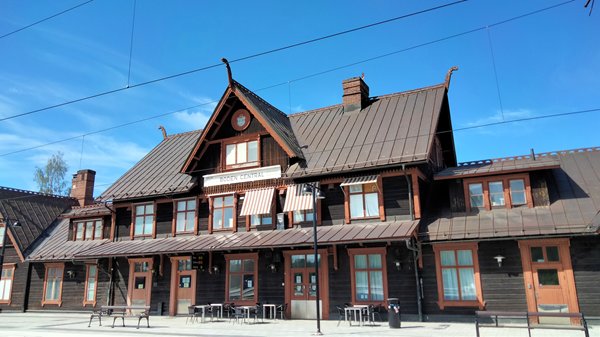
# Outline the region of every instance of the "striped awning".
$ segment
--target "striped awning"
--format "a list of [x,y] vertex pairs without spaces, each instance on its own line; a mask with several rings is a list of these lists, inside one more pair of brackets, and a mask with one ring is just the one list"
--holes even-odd
[[[287,212],[305,210],[313,210],[312,199],[311,201],[312,194],[304,193],[303,191],[305,184],[295,184],[287,186],[286,198],[284,207],[283,212]],[[318,186],[318,183],[312,183],[310,184]]]
[[339,185],[342,186],[358,185],[363,184],[376,183],[379,176],[375,175],[370,175],[372,176],[365,176],[349,178],[346,179]]
[[275,188],[271,187],[271,188],[258,189],[246,191],[243,204],[241,210],[240,216],[253,215],[263,214],[267,214],[271,213],[271,209],[273,202]]

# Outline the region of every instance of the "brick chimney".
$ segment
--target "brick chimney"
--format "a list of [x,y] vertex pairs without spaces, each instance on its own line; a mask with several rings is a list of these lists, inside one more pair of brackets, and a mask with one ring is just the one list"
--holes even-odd
[[89,169],[80,170],[75,174],[73,176],[72,182],[71,197],[76,198],[78,201],[80,206],[84,206],[93,204],[93,196],[95,177],[96,172]]
[[361,110],[366,107],[369,101],[369,86],[365,83],[361,77],[352,77],[354,78],[347,79],[342,82],[343,88],[343,101],[344,113],[349,113]]

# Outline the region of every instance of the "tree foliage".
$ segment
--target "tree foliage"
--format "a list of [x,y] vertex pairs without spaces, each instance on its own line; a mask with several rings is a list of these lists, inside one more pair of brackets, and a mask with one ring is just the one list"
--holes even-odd
[[60,195],[70,195],[70,188],[68,182],[64,179],[69,167],[63,158],[63,153],[60,151],[50,157],[45,167],[41,168],[36,166],[34,174],[34,180],[38,186],[39,192]]

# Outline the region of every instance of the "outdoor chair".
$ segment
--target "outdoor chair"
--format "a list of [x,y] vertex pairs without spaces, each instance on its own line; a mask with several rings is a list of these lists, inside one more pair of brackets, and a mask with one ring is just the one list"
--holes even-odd
[[337,326],[339,326],[341,321],[345,319],[345,310],[341,307],[338,305],[336,305],[336,308],[338,312],[338,321]]
[[374,324],[375,320],[375,316],[379,316],[378,317],[379,322],[382,322],[381,310],[382,306],[380,305],[374,306],[376,305],[371,304],[370,306],[369,304],[369,310],[371,315],[371,319]]
[[240,307],[234,307],[233,309],[233,313],[230,317],[230,321],[231,320],[235,323],[237,323],[239,319],[242,319],[242,323],[245,318],[245,314],[244,310]]
[[188,305],[188,314],[186,320],[186,325],[189,321],[193,322],[194,320],[198,321],[197,320],[200,315],[200,314],[196,309],[194,305],[190,305],[189,307]]
[[287,310],[288,304],[286,303],[284,304],[283,304],[276,306],[276,310],[275,317],[276,319],[278,314],[279,314],[281,319],[284,320],[286,319],[285,313]]
[[263,317],[263,308],[261,304],[259,303],[257,303],[252,312],[251,311],[251,315],[253,312],[255,322],[259,319],[264,322]]
[[233,304],[225,303],[223,306],[223,313],[222,313],[224,317],[231,318],[232,313],[233,314],[235,306]]

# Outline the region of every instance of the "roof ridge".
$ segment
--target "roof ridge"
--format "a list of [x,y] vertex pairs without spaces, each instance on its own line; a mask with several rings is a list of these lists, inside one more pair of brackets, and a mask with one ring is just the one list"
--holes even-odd
[[179,133],[172,134],[167,136],[165,139],[175,138],[178,137],[183,136],[194,133],[200,133],[204,130],[202,129],[197,129],[195,130],[187,131]]
[[[410,94],[421,91],[429,90],[445,86],[445,83],[441,83],[432,85],[420,88],[414,89],[398,92],[387,94],[369,97],[369,99],[379,99]],[[344,105],[341,102],[336,104],[332,105],[299,112],[291,113],[286,116],[291,117],[299,116],[311,113],[316,113],[320,112],[324,110],[327,110]]]
[[[503,157],[489,159],[485,159],[463,162],[457,164],[457,167],[463,167],[477,165],[488,164],[506,161],[531,160],[533,155],[529,154],[524,155],[519,155]],[[576,153],[589,152],[600,152],[600,146],[593,147],[579,148],[573,149],[561,150],[538,153],[534,154],[535,158],[544,157],[542,158],[554,156],[565,155]]]
[[95,202],[94,204],[81,206],[78,205],[70,207],[73,209],[81,209],[97,207],[105,205],[105,203],[99,202]]
[[244,89],[249,93],[253,95],[264,103],[272,107],[279,113],[283,116],[287,118],[289,116],[288,115],[270,103],[254,92],[237,81],[235,80],[233,80],[234,84],[239,86],[243,89]]
[[[76,199],[69,196],[65,196],[54,194],[39,192],[32,191],[15,188],[0,186],[0,190],[4,190],[9,191],[23,193],[27,194],[43,196],[50,197],[65,199]],[[2,199],[0,199],[0,200],[4,200]]]

